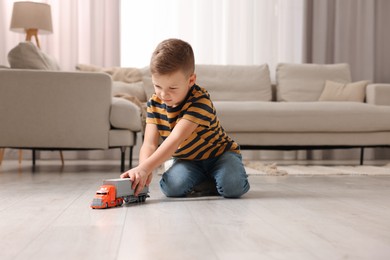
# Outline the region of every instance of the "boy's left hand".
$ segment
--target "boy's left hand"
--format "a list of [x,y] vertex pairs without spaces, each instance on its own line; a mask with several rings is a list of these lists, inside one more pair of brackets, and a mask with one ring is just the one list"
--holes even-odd
[[152,179],[152,174],[139,167],[135,167],[125,172],[120,175],[120,178],[129,178],[132,182],[132,189],[135,190],[134,195],[137,196],[142,190],[145,186],[150,184]]

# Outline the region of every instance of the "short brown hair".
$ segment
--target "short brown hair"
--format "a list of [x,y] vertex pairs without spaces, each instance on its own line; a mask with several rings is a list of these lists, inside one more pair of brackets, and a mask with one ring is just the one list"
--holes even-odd
[[168,39],[161,42],[156,48],[152,55],[150,63],[150,69],[152,74],[159,74],[164,75],[172,73],[177,71],[182,70],[185,75],[189,76],[193,74],[195,69],[195,63],[194,54],[191,45],[184,41],[179,39]]

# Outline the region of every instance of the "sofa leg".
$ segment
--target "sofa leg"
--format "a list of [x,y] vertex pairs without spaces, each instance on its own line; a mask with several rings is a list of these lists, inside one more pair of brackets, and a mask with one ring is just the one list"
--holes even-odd
[[21,149],[19,149],[19,164],[21,164],[23,157],[23,150]]
[[1,165],[3,160],[5,148],[0,148],[0,165]]
[[36,168],[35,165],[36,167],[36,149],[32,149],[32,172],[35,172]]
[[59,151],[60,155],[61,162],[62,168],[64,165],[64,159],[62,150]]
[[125,157],[126,147],[122,147],[120,148],[121,150],[121,172],[124,172],[125,170]]
[[36,150],[34,149],[32,149],[32,163],[33,167],[35,167],[36,161]]
[[360,156],[360,165],[363,165],[364,157],[364,147],[361,147]]
[[129,169],[133,168],[132,167],[132,163],[133,151],[133,146],[130,147],[129,158]]

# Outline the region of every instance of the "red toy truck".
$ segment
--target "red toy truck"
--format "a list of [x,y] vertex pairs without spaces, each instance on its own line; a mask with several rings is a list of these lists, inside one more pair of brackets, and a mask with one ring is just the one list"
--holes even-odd
[[132,183],[128,178],[126,179],[108,179],[103,181],[103,185],[97,191],[91,204],[91,208],[96,209],[113,207],[120,206],[124,203],[122,202],[129,203],[144,202],[148,196],[148,187],[145,187],[138,196],[134,196],[134,191],[131,187]]

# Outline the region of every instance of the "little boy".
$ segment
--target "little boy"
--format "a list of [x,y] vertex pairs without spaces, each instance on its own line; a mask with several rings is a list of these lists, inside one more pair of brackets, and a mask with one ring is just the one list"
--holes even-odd
[[[246,193],[250,187],[243,164],[238,144],[228,137],[217,118],[215,109],[207,91],[196,84],[195,65],[193,50],[189,44],[179,39],[169,39],[160,43],[152,54],[150,66],[155,93],[147,103],[147,114],[145,134],[139,157],[139,165],[122,174],[120,178],[130,178],[136,196],[147,185],[151,183],[153,170],[170,158],[174,158],[172,166],[163,174],[160,184],[162,192],[169,197],[183,197],[192,192],[195,186],[209,179],[214,181],[218,193],[222,196],[228,198],[237,198]],[[163,142],[159,145],[159,136],[163,137]]]

